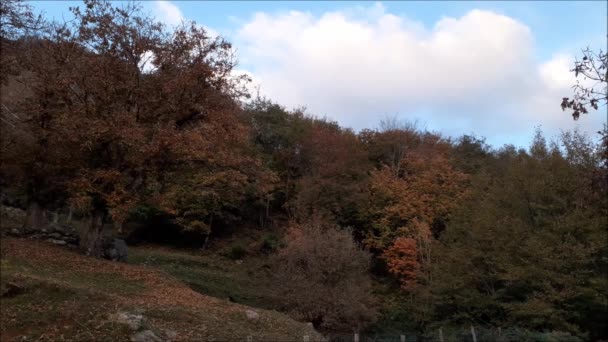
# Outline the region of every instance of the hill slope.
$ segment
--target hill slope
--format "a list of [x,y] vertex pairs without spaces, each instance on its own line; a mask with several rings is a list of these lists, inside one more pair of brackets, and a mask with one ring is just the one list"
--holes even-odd
[[246,340],[250,335],[253,341],[303,341],[303,336],[308,335],[311,341],[323,338],[307,324],[296,322],[279,312],[256,309],[200,294],[166,273],[145,266],[124,264],[90,258],[64,248],[53,246],[44,242],[4,237],[1,242],[1,279],[0,333],[2,341],[20,340],[22,336],[27,336],[29,340],[127,340],[134,338],[143,341],[166,340]]

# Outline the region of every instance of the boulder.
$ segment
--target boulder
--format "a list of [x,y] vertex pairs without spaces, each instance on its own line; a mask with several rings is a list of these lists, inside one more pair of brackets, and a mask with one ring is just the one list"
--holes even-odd
[[103,244],[103,257],[109,260],[115,261],[126,262],[128,255],[128,248],[124,240],[120,239],[106,239]]
[[117,322],[128,325],[130,329],[131,329],[135,331],[139,330],[142,326],[143,324],[143,315],[126,312],[120,312],[116,315],[115,319]]
[[256,312],[252,310],[246,310],[245,312],[248,319],[253,320],[257,320],[259,318],[259,314]]
[[58,239],[49,239],[48,241],[56,245],[66,245],[67,243],[66,241]]
[[137,333],[131,337],[131,341],[134,342],[162,342],[162,339],[156,335],[153,331],[149,330],[144,330]]
[[53,232],[53,233],[48,234],[49,237],[55,239],[60,239],[64,236],[63,235],[57,232]]
[[164,331],[166,338],[170,341],[172,341],[176,339],[178,335],[179,334],[175,331],[171,330],[166,330]]

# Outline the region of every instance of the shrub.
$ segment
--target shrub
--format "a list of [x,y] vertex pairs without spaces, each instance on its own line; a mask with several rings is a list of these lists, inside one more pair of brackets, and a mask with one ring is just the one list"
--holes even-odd
[[262,243],[260,247],[260,251],[265,254],[270,254],[274,252],[278,249],[279,245],[279,238],[274,234],[269,234],[264,236]]
[[230,248],[230,249],[227,255],[227,257],[233,260],[239,260],[243,258],[247,253],[246,249],[241,245],[235,245]]
[[371,293],[371,280],[369,274],[370,254],[358,248],[350,233],[322,220],[314,218],[303,224],[291,223],[285,239],[285,245],[274,258],[275,272],[275,283],[286,307],[294,318],[311,322],[315,327],[330,331],[352,332],[353,329],[361,329],[377,318],[375,299]]

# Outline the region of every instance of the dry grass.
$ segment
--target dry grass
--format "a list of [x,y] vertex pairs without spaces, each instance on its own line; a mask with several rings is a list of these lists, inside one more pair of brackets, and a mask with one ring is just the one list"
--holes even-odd
[[247,319],[245,312],[250,307],[202,295],[194,291],[171,275],[145,266],[124,264],[89,258],[72,251],[42,242],[22,239],[3,238],[1,242],[2,253],[1,282],[4,294],[8,287],[17,285],[21,290],[2,298],[0,325],[1,341],[17,340],[21,336],[28,336],[28,340],[126,340],[130,332],[110,321],[109,315],[120,310],[131,311],[142,310],[151,329],[161,334],[166,328],[178,333],[177,340],[189,341],[198,340],[246,340],[249,335],[256,341],[265,341],[301,341],[304,335],[309,335],[311,340],[320,339],[318,334],[305,324],[296,322],[278,312],[255,309],[260,315],[259,319],[254,321]]

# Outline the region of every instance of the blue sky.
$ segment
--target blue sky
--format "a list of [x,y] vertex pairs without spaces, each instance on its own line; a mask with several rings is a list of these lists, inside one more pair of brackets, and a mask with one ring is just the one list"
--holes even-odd
[[[234,43],[240,63],[239,71],[249,73],[262,93],[289,107],[306,105],[310,113],[331,118],[353,128],[376,127],[380,119],[387,116],[397,116],[405,120],[417,120],[427,127],[453,136],[473,132],[486,137],[494,146],[509,143],[524,147],[531,139],[535,126],[540,126],[549,137],[576,126],[583,131],[596,132],[606,120],[606,107],[574,123],[559,107],[560,98],[571,94],[570,86],[575,81],[569,71],[575,56],[580,56],[580,49],[586,46],[606,49],[608,8],[605,1],[480,1],[338,2],[304,1],[285,2],[281,1],[146,1],[141,4],[160,20],[170,25],[182,19],[193,20]],[[68,7],[82,4],[78,1],[32,1],[33,5],[50,17],[69,19]]]

